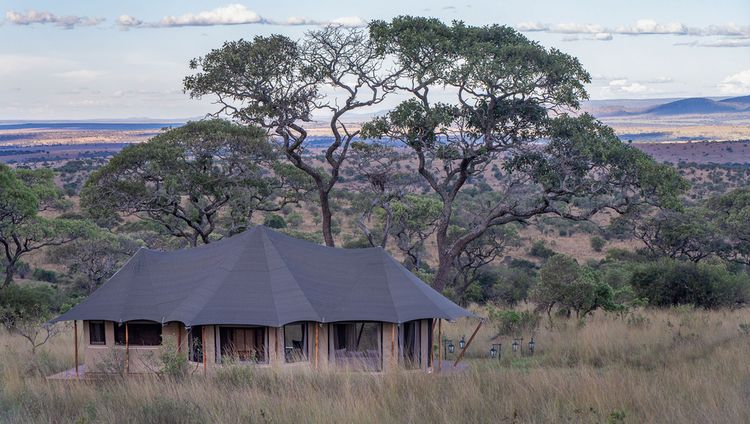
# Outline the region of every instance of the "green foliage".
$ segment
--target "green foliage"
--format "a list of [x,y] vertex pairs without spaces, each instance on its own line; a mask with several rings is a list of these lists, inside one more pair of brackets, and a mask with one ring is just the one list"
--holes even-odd
[[529,254],[532,256],[544,259],[547,259],[556,254],[553,249],[548,248],[543,240],[537,240],[532,243],[531,249],[530,247]]
[[590,244],[592,249],[596,252],[601,252],[605,246],[606,242],[602,237],[598,236],[594,236],[590,238]]
[[171,378],[180,379],[188,376],[189,368],[188,357],[185,349],[178,350],[177,342],[175,336],[167,336],[163,338],[162,343],[158,350],[158,362],[162,365],[158,374]]
[[0,243],[3,253],[2,261],[4,267],[5,277],[1,287],[6,287],[11,283],[20,263],[21,258],[30,252],[49,246],[60,245],[90,233],[92,226],[85,222],[77,220],[47,218],[38,215],[39,210],[58,207],[63,195],[55,185],[52,171],[48,169],[36,170],[13,170],[0,163]]
[[531,297],[537,304],[537,309],[546,310],[549,316],[555,306],[564,311],[575,311],[578,318],[584,318],[593,311],[599,309],[610,311],[620,311],[626,308],[624,304],[616,302],[615,291],[607,284],[602,282],[599,273],[587,266],[581,266],[572,258],[565,255],[558,254],[551,257],[542,268],[539,275],[539,281]]
[[56,272],[52,270],[50,270],[39,268],[35,268],[32,274],[32,276],[35,280],[48,282],[51,283],[58,283],[58,276]]
[[700,263],[684,262],[668,259],[663,259],[656,262],[652,262],[640,265],[635,269],[631,278],[631,285],[639,297],[647,299],[650,304],[656,306],[667,306],[688,304],[706,308],[735,307],[746,304],[750,298],[750,277],[747,273],[741,272],[734,273],[729,271],[724,263]]
[[495,325],[498,336],[520,337],[525,334],[533,333],[539,327],[540,321],[540,317],[538,313],[530,311],[501,310],[493,308],[489,310],[489,318]]
[[263,224],[264,225],[270,228],[279,229],[287,227],[287,223],[283,216],[276,214],[268,214],[265,218]]
[[250,224],[250,218],[254,210],[272,211],[280,209],[285,203],[296,200],[306,181],[289,166],[276,162],[276,154],[264,131],[256,127],[245,127],[222,120],[210,120],[189,123],[184,126],[166,131],[146,142],[126,147],[105,166],[92,174],[81,193],[81,206],[100,223],[111,224],[119,219],[119,213],[131,213],[159,223],[173,236],[185,239],[189,244],[210,243],[218,226],[223,224],[228,233],[240,232]]

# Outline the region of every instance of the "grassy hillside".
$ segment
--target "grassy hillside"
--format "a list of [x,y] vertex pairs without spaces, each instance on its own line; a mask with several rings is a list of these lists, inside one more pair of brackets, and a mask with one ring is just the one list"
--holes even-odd
[[[536,334],[538,348],[535,356],[512,356],[509,350],[510,341],[504,338],[501,360],[487,359],[487,350],[496,331],[491,321],[484,326],[468,353],[469,371],[440,376],[406,372],[387,375],[297,372],[287,373],[249,368],[229,368],[214,376],[203,377],[200,373],[184,381],[138,378],[92,383],[46,382],[42,375],[73,366],[72,329],[55,339],[49,349],[31,360],[21,339],[0,332],[0,421],[10,423],[89,422],[182,423],[220,422],[224,423],[337,422],[446,422],[723,423],[749,422],[750,363],[746,359],[750,343],[750,310],[708,312],[683,308],[660,311],[637,311],[625,317],[598,313],[584,325],[571,320],[558,319],[553,327],[543,324]],[[454,341],[473,330],[476,321],[462,321],[444,327]]]

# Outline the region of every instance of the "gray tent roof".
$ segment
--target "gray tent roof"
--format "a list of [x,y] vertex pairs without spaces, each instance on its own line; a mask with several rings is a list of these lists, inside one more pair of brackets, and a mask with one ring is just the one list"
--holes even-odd
[[188,325],[228,324],[278,326],[297,321],[335,322],[340,321],[379,321],[400,323],[416,319],[440,318],[450,320],[474,315],[441,295],[406,269],[381,248],[351,249],[330,248],[290,237],[260,225],[233,237],[199,247],[168,252],[141,249],[107,282],[84,301],[53,321],[78,320],[107,320],[119,322],[135,320],[150,320],[164,323],[178,321]]

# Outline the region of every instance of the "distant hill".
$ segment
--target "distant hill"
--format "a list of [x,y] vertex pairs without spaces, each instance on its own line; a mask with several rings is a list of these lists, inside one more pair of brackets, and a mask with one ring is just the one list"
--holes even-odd
[[722,103],[728,103],[738,105],[746,105],[744,106],[750,105],[750,95],[746,96],[735,97],[726,99],[719,101]]
[[[661,115],[701,114],[726,113],[741,111],[742,109],[726,102],[716,101],[705,98],[690,98],[675,101],[653,107],[646,110],[642,113],[648,114]],[[742,99],[741,96],[736,99]]]

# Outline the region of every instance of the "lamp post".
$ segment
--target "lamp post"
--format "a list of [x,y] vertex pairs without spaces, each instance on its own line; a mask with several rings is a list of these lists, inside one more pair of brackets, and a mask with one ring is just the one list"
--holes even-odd
[[497,343],[493,343],[491,348],[489,352],[492,359],[496,358],[500,359],[501,345],[502,344]]
[[459,342],[459,347],[462,351],[464,349],[466,345],[465,336],[462,336]]
[[532,335],[531,339],[528,344],[530,355],[533,355],[535,350],[535,339]]
[[520,344],[519,339],[514,339],[512,343],[512,352],[516,352],[519,350]]

